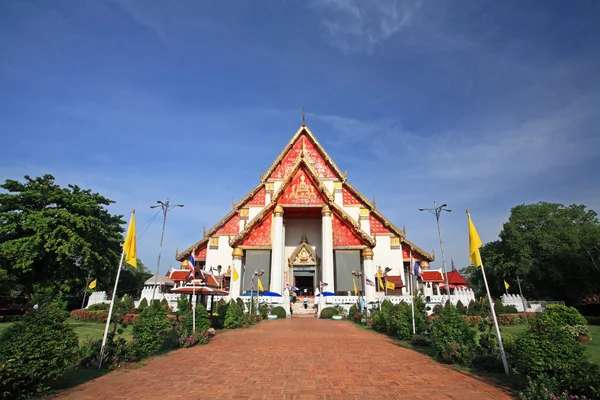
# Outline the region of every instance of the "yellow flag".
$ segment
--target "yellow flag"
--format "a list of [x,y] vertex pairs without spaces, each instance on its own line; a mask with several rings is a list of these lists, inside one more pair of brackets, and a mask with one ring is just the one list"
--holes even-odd
[[392,282],[386,281],[386,286],[388,290],[394,290],[395,288],[395,284]]
[[96,279],[91,282],[90,283],[88,287],[90,289],[94,289],[96,287],[97,283],[97,279]]
[[381,273],[379,270],[377,273],[377,278],[379,283],[379,287],[383,290],[384,290],[384,286],[382,280]]
[[353,277],[353,282],[355,295],[358,295],[358,291],[356,283],[356,281]]
[[133,210],[130,224],[124,244],[123,249],[126,254],[125,262],[137,269],[136,246],[136,236],[135,215]]
[[239,276],[236,269],[234,267],[233,272],[233,280],[234,282],[238,280],[239,278]]
[[260,291],[264,292],[264,288],[262,283],[259,277],[258,279],[258,287]]
[[504,283],[506,290],[508,290],[510,286],[504,279]]
[[470,247],[469,245],[470,257],[471,263],[477,268],[482,265],[482,262],[480,254],[479,249],[482,245],[481,240],[474,226],[469,213],[468,214],[469,235],[469,239]]

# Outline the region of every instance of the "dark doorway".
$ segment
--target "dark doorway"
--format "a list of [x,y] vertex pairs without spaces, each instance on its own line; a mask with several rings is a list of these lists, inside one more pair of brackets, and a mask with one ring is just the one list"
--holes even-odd
[[295,275],[295,281],[294,285],[299,289],[297,294],[301,296],[305,295],[304,291],[306,288],[306,295],[310,296],[314,295],[314,272],[305,273],[301,275]]

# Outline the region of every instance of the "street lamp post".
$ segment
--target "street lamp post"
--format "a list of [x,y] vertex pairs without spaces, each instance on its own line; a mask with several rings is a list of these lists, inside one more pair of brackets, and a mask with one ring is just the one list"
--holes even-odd
[[168,198],[165,203],[159,200],[157,201],[157,205],[150,206],[150,208],[156,208],[161,207],[164,216],[163,221],[159,250],[157,266],[154,285],[153,290],[152,299],[150,305],[154,301],[158,277],[161,257],[165,226],[166,225],[167,213],[171,210],[176,207],[183,207],[183,204],[179,204],[171,205]]
[[440,215],[442,211],[450,212],[453,210],[446,208],[448,204],[442,204],[441,206],[437,206],[434,200],[434,208],[419,208],[419,211],[428,211],[433,214],[436,218],[438,234],[442,255],[442,264],[443,270],[445,277],[445,285],[449,300],[450,298],[450,288],[448,283],[448,279],[445,261],[445,257],[444,250],[441,233],[440,225],[439,221]]

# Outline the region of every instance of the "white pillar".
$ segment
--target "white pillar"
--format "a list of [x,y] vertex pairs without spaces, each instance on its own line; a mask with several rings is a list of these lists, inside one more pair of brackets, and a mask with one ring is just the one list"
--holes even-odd
[[237,272],[238,278],[235,282],[233,278],[234,273],[232,272],[230,284],[230,296],[232,299],[236,299],[240,296],[241,292],[242,272],[242,266],[243,250],[237,246],[232,253],[232,265],[233,269]]
[[323,291],[335,291],[334,270],[333,251],[332,217],[330,208],[326,205],[322,209],[322,272],[323,282],[328,283],[327,287],[323,288]]
[[364,275],[361,285],[363,285],[366,301],[367,305],[370,302],[375,300],[376,290],[375,286],[365,285],[365,277],[373,281],[375,274],[375,269],[373,259],[373,251],[369,248],[365,248],[362,252],[363,259]]
[[280,294],[283,294],[283,267],[282,263],[283,255],[282,257],[283,249],[283,206],[277,205],[274,210],[274,217],[272,241],[270,285],[270,291]]

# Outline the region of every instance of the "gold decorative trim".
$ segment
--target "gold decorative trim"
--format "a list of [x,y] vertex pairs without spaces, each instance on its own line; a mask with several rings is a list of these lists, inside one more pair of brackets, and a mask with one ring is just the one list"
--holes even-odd
[[215,237],[211,237],[209,243],[209,249],[218,249],[219,245],[219,237],[217,236],[213,236]]
[[400,238],[397,236],[394,236],[390,237],[390,249],[401,249]]
[[274,214],[282,216],[284,213],[284,209],[281,205],[277,205],[274,210]]
[[365,260],[372,260],[374,255],[372,249],[368,248],[364,248],[362,251],[362,255]]
[[243,256],[243,250],[239,247],[235,247],[232,253],[232,257],[237,258],[242,258]]
[[321,212],[322,215],[331,215],[331,208],[330,210],[329,206],[326,205],[322,207]]
[[361,207],[359,213],[360,217],[363,218],[368,218],[370,213],[369,214],[369,210],[366,208]]

